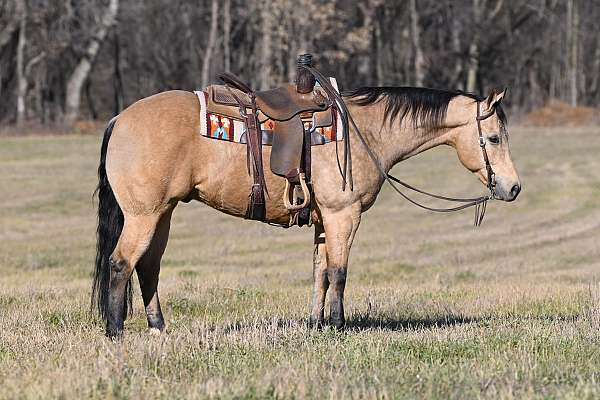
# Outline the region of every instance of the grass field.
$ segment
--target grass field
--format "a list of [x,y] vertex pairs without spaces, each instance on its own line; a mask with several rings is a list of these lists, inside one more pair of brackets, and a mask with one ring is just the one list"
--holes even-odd
[[[116,344],[103,337],[103,327],[89,311],[89,292],[95,241],[95,205],[92,201],[100,138],[87,136],[0,138],[0,398],[333,398],[600,398],[600,128],[558,128],[543,130],[512,128],[511,136],[513,155],[523,181],[523,192],[515,204],[492,203],[482,228],[472,228],[472,214],[432,215],[412,207],[385,188],[375,207],[365,215],[352,252],[346,294],[348,329],[344,334],[328,328],[321,332],[306,328],[311,285],[312,231],[306,229],[283,230],[226,216],[197,203],[180,206],[176,211],[161,276],[160,291],[168,327],[166,335],[152,336],[148,333],[137,286],[133,317],[126,322],[125,341]],[[449,149],[430,151],[397,167],[394,172],[412,183],[453,195],[484,193],[484,188],[460,166]]]

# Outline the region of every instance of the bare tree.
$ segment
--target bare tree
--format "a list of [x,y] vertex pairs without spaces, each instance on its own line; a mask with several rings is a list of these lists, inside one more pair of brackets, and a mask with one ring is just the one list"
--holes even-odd
[[273,59],[272,38],[272,22],[273,17],[271,13],[271,0],[263,0],[261,7],[261,38],[262,42],[261,45],[262,51],[260,63],[261,64],[260,73],[260,85],[261,89],[267,89],[272,78],[272,63]]
[[225,71],[229,72],[231,68],[231,0],[224,0],[223,5],[223,35],[224,67]]
[[209,84],[210,76],[210,68],[212,57],[213,52],[216,44],[217,39],[218,25],[218,10],[219,12],[218,4],[219,6],[218,0],[211,0],[211,12],[210,29],[206,49],[203,56],[202,73],[201,81],[203,87]]
[[25,0],[16,0],[16,7],[19,20],[19,35],[17,47],[17,117],[16,121],[18,126],[20,126],[24,123],[26,116],[26,103],[27,79],[25,73],[25,48],[27,40],[26,38],[27,18],[27,6]]
[[109,4],[104,13],[102,19],[96,32],[91,39],[84,54],[80,58],[78,63],[68,79],[66,87],[66,91],[65,108],[66,110],[64,122],[68,125],[72,125],[77,119],[79,115],[81,99],[81,94],[84,83],[88,77],[100,49],[102,43],[106,37],[111,27],[115,24],[119,9],[119,0],[110,0]]
[[462,46],[461,39],[461,24],[455,13],[456,6],[452,0],[449,0],[448,5],[451,22],[451,47],[455,61],[453,71],[450,80],[452,86],[459,88],[464,89],[464,81],[460,85],[461,76],[463,72],[463,61],[461,55],[461,50]]
[[420,35],[419,16],[416,4],[416,0],[410,0],[410,9],[411,31],[411,38],[414,55],[414,60],[415,86],[423,86],[425,77],[424,64],[425,64],[422,47],[421,48]]
[[569,93],[569,101],[572,106],[576,106],[578,98],[578,82],[577,78],[578,74],[578,42],[579,20],[578,5],[576,0],[568,0],[567,5],[567,26],[566,30],[567,36],[568,71]]
[[[19,12],[19,4],[11,6],[14,3],[10,1],[6,1],[5,3],[0,6],[2,7],[4,12],[12,15],[7,21],[4,27],[0,31],[0,50],[6,46],[11,40],[14,33],[19,27],[20,23]],[[10,8],[16,8],[11,14]]]
[[479,70],[481,45],[482,38],[481,33],[485,31],[485,27],[494,20],[502,8],[504,0],[497,0],[495,7],[492,11],[487,12],[486,8],[489,0],[472,0],[472,7],[473,23],[475,30],[471,42],[469,46],[467,78],[466,90],[470,92],[475,92],[477,88],[477,82]]

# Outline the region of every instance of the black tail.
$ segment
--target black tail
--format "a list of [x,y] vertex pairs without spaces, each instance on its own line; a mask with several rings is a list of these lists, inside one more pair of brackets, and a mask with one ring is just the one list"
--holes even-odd
[[[117,202],[107,177],[105,164],[108,145],[116,119],[113,119],[109,124],[104,134],[101,150],[98,172],[99,182],[95,192],[99,199],[98,208],[97,248],[93,281],[91,304],[92,309],[96,308],[105,322],[108,317],[108,302],[110,279],[110,257],[116,246],[123,228],[124,220],[122,210]],[[132,287],[130,279],[127,285],[123,316],[127,315],[128,310],[132,311]]]

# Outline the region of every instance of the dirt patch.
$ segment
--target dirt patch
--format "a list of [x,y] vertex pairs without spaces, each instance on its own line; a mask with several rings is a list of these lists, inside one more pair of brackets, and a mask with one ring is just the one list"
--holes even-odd
[[589,126],[600,122],[599,110],[595,108],[582,106],[574,107],[560,100],[552,99],[546,106],[536,109],[525,116],[523,120],[523,125],[544,127],[559,126]]

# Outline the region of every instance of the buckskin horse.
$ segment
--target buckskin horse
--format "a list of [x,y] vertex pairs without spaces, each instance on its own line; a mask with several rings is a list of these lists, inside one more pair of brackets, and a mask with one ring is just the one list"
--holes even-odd
[[[106,324],[106,334],[113,338],[122,334],[124,320],[131,309],[131,276],[136,269],[149,328],[164,331],[165,325],[157,291],[161,259],[167,244],[172,213],[178,203],[198,200],[231,216],[246,217],[249,189],[254,181],[248,172],[246,146],[199,136],[200,106],[197,95],[184,91],[167,91],[138,101],[122,112],[109,123],[103,137],[99,167],[97,251],[92,300]],[[311,217],[314,228],[313,288],[310,322],[314,326],[323,326],[326,294],[330,297],[330,324],[341,329],[345,324],[343,303],[349,253],[363,213],[373,205],[390,169],[399,162],[436,146],[448,145],[454,148],[462,165],[491,189],[494,198],[512,202],[520,192],[521,185],[510,155],[505,115],[500,104],[505,92],[494,90],[485,98],[460,92],[410,87],[367,87],[344,93],[344,100],[355,123],[348,137],[353,166],[352,188],[342,188],[344,177],[340,175],[337,142],[312,147],[312,181],[313,191]],[[289,220],[289,212],[281,201],[286,181],[265,169],[265,181],[267,189],[265,222],[285,225]],[[269,163],[270,147],[264,147],[265,163]]]

